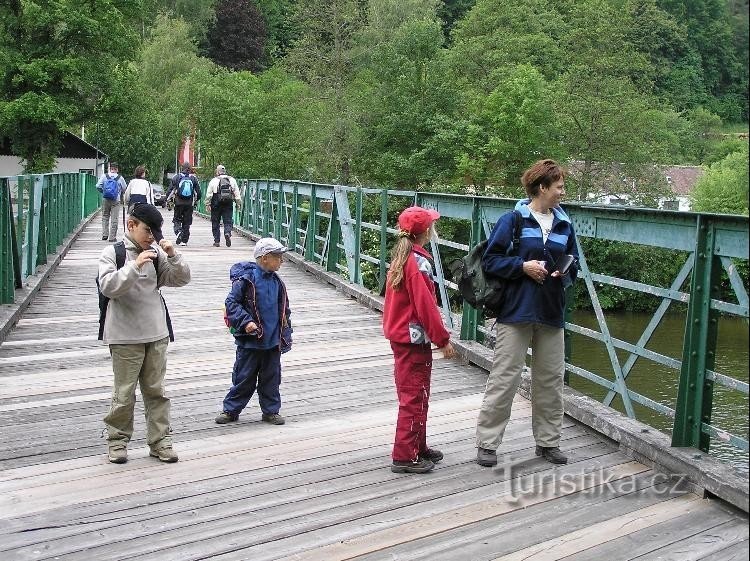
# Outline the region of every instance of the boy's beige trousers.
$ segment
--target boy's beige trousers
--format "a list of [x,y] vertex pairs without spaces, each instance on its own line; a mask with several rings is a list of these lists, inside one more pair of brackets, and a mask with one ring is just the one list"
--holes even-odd
[[107,427],[109,446],[114,447],[121,445],[126,446],[133,434],[135,395],[136,385],[139,384],[144,404],[147,427],[147,443],[154,451],[171,445],[170,414],[170,400],[164,394],[164,379],[166,368],[166,353],[169,339],[166,337],[158,341],[142,344],[110,344],[114,376],[114,382],[110,412],[104,418],[104,422]]

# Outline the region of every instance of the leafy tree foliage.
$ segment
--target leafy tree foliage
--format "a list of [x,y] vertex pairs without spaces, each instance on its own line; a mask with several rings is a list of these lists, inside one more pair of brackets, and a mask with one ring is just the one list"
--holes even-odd
[[319,97],[329,108],[329,126],[321,128],[320,134],[321,150],[325,152],[330,166],[326,176],[343,183],[349,182],[356,126],[356,120],[347,96],[348,85],[353,75],[351,52],[354,35],[364,24],[366,14],[363,6],[356,0],[297,0],[293,20],[299,32],[298,37],[285,60],[285,67],[312,87]]
[[749,179],[748,143],[745,143],[742,149],[727,156],[722,160],[710,166],[707,172],[697,183],[691,195],[692,207],[695,211],[728,213],[748,215],[748,197],[750,196]]
[[133,56],[137,47],[137,37],[126,21],[119,8],[126,3],[113,0],[14,0],[0,7],[0,53],[0,134],[10,139],[17,155],[25,160],[26,172],[44,172],[52,169],[61,141],[63,130],[86,119],[101,100],[121,85],[113,81],[112,70]]
[[452,104],[454,97],[446,81],[439,56],[443,39],[441,27],[435,18],[408,22],[398,27],[391,41],[380,45],[372,52],[371,81],[367,94],[361,101],[362,139],[357,168],[370,180],[382,184],[409,188],[431,183],[441,174],[446,164],[431,148],[430,139],[436,132],[439,115],[451,115],[454,110]]
[[265,66],[266,25],[258,6],[251,0],[217,0],[215,18],[209,28],[206,38],[208,44],[207,53],[209,58],[221,66],[235,70],[249,70],[255,72],[262,70]]
[[278,59],[282,59],[288,52],[295,38],[297,31],[293,23],[292,18],[296,4],[296,0],[257,0],[257,4],[264,18],[266,25],[267,35],[266,52],[269,60]]

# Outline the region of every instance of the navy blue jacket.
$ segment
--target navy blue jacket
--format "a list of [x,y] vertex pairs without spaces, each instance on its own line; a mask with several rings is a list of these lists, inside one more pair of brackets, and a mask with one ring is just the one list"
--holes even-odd
[[[572,222],[561,207],[553,209],[553,225],[545,245],[543,240],[541,227],[531,213],[528,206],[529,200],[525,199],[517,202],[516,209],[522,214],[522,227],[518,250],[514,255],[506,256],[512,245],[512,212],[507,213],[500,217],[491,233],[482,262],[486,272],[508,280],[504,307],[496,319],[502,323],[538,323],[560,328],[564,327],[564,289],[574,281],[577,275],[577,262],[578,254]],[[555,271],[555,262],[565,254],[575,255],[576,261],[564,277],[547,277],[542,285],[523,273],[523,262],[531,260],[545,261],[548,272]]]
[[[226,317],[229,325],[235,329],[234,335],[236,345],[245,348],[268,349],[279,347],[282,353],[291,349],[292,341],[292,328],[290,320],[291,313],[288,302],[286,287],[275,272],[266,271],[254,262],[248,261],[234,264],[230,269],[230,276],[232,287],[225,301]],[[255,322],[258,326],[257,330],[249,334],[244,331],[249,322]]]

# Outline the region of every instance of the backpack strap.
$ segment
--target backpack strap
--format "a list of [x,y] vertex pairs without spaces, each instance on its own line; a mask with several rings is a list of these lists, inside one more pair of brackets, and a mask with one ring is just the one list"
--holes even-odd
[[[103,338],[104,327],[108,305],[110,299],[102,295],[99,290],[100,302],[101,300],[99,323],[98,340],[102,340]],[[116,269],[118,270],[123,267],[126,257],[126,253],[125,246],[123,241],[120,241],[112,245],[115,253],[115,259]],[[99,280],[97,275],[96,284],[99,289]]]
[[113,245],[115,253],[115,257],[116,269],[118,270],[124,266],[126,255],[125,245],[123,241],[119,241]]
[[517,252],[520,244],[520,240],[522,228],[522,217],[521,213],[517,210],[513,210],[513,230],[512,245],[509,253],[512,252]]

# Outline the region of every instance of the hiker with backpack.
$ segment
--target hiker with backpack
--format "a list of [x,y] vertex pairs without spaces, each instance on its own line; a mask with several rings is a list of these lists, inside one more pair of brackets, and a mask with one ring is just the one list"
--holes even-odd
[[232,373],[232,384],[223,401],[222,411],[215,419],[216,424],[226,424],[236,421],[257,389],[262,421],[274,425],[284,425],[285,419],[280,415],[281,399],[279,388],[281,381],[281,355],[291,349],[292,339],[291,313],[285,285],[277,273],[283,262],[283,254],[289,249],[274,238],[261,238],[256,242],[254,250],[255,261],[245,261],[237,263],[230,268],[231,289],[225,301],[225,321],[235,339],[236,357]]
[[97,190],[102,194],[102,239],[111,242],[115,242],[117,238],[119,212],[123,194],[127,187],[125,180],[119,173],[119,165],[115,162],[109,162],[109,172],[103,174],[98,180],[96,186]]
[[132,437],[136,384],[140,387],[146,414],[148,454],[166,463],[176,462],[178,457],[173,448],[170,424],[170,399],[164,395],[167,346],[173,335],[166,305],[159,290],[163,286],[185,286],[191,279],[190,268],[171,242],[163,238],[161,230],[163,219],[159,210],[153,204],[139,203],[134,206],[128,218],[124,240],[106,247],[99,258],[98,283],[100,294],[100,337],[109,346],[114,377],[111,406],[104,420],[108,435],[108,458],[111,463],[121,464],[127,462],[127,446]]
[[242,201],[239,189],[235,178],[227,174],[225,166],[217,165],[215,175],[208,184],[205,202],[206,209],[210,212],[214,242],[213,247],[220,247],[221,223],[223,222],[224,235],[226,246],[230,248],[233,223],[233,203],[237,204],[238,210],[242,206]]
[[190,235],[190,229],[193,218],[193,211],[197,202],[202,198],[201,189],[197,177],[193,174],[191,164],[186,162],[182,164],[181,171],[172,177],[166,197],[167,201],[174,208],[173,221],[174,232],[176,236],[176,245],[187,245]]
[[[529,197],[516,203],[515,212],[509,212],[500,217],[492,230],[482,261],[485,273],[506,280],[503,301],[496,314],[496,340],[493,360],[477,422],[476,436],[478,465],[487,467],[497,465],[497,451],[510,418],[512,403],[520,382],[528,348],[532,349],[531,370],[532,429],[536,445],[535,454],[554,464],[567,464],[567,457],[559,448],[563,420],[564,332],[565,288],[572,284],[577,274],[577,249],[575,233],[570,219],[559,205],[565,193],[565,171],[553,160],[545,159],[537,162],[524,172],[520,179]],[[522,217],[521,232],[517,247],[513,247],[513,220],[518,213]]]
[[384,335],[390,342],[394,357],[394,377],[399,406],[392,456],[391,472],[400,473],[427,473],[444,457],[441,451],[427,447],[426,439],[426,425],[431,382],[432,356],[432,343],[442,350],[445,358],[453,357],[455,352],[437,306],[432,257],[424,247],[434,232],[433,222],[441,215],[436,211],[415,206],[404,210],[398,218],[399,232],[391,253],[391,262],[386,281],[386,289],[382,321]]
[[145,166],[139,164],[134,171],[134,176],[128,184],[123,196],[124,203],[129,214],[134,205],[138,203],[143,203],[154,204],[153,191],[150,183],[145,177],[147,172]]

